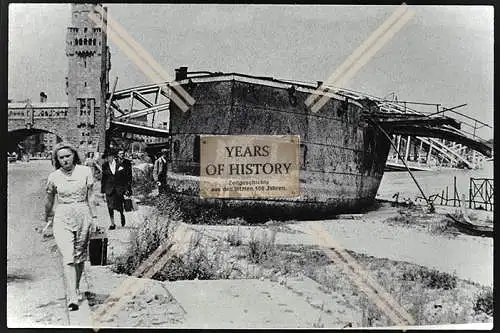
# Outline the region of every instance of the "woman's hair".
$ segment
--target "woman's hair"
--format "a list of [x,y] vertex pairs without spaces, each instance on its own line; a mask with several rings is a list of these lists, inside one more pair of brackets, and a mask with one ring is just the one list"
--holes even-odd
[[68,149],[72,151],[73,155],[73,163],[74,165],[79,164],[81,164],[81,162],[77,149],[73,147],[70,143],[62,142],[57,144],[56,145],[53,150],[52,155],[52,163],[55,168],[55,169],[59,169],[61,166],[57,156],[58,151],[62,149]]

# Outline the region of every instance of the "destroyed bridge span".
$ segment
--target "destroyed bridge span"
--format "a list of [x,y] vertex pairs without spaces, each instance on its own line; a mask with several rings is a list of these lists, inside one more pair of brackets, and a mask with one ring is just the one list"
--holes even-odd
[[[426,114],[406,106],[406,102],[390,101],[350,90],[337,88],[328,88],[336,94],[365,105],[367,119],[375,121],[392,136],[397,145],[400,155],[393,148],[388,158],[387,164],[401,164],[401,155],[408,162],[414,162],[424,167],[430,166],[479,168],[487,157],[492,158],[492,148],[487,142],[476,135],[476,129],[487,127],[492,129],[492,127],[468,116],[464,116],[469,121],[461,121],[448,117],[444,117],[444,112],[461,114],[444,108],[435,114]],[[160,128],[150,125],[144,119],[150,114],[154,123],[155,115],[161,112],[169,112],[170,106],[170,87],[177,84],[181,79],[177,77],[178,81],[147,85],[129,88],[114,92],[109,95],[108,104],[111,118],[110,125],[113,130],[141,134],[157,136],[168,136],[169,130],[164,127]],[[290,87],[311,87],[310,83],[288,80],[284,81],[266,77],[257,77],[243,74],[233,73],[188,72],[189,79],[187,87],[194,80],[225,76],[252,81],[266,80]],[[474,133],[465,130],[466,125]]]

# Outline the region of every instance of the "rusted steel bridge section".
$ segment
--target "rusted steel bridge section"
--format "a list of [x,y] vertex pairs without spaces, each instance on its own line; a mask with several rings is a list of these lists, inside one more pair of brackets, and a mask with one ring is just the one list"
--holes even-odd
[[[476,130],[482,127],[492,127],[477,120],[461,114],[451,109],[439,108],[439,104],[435,104],[437,111],[432,114],[427,114],[408,107],[407,102],[390,101],[350,90],[331,87],[335,94],[360,103],[366,107],[366,113],[369,118],[378,122],[382,128],[392,135],[397,147],[400,151],[399,156],[404,156],[410,168],[424,170],[436,167],[452,167],[479,168],[485,159],[492,156],[492,147],[476,134]],[[115,131],[124,131],[144,135],[164,137],[168,136],[168,123],[158,121],[158,115],[162,113],[169,113],[171,86],[176,85],[176,81],[141,86],[120,90],[110,94],[108,102],[108,114],[110,118],[110,128]],[[189,72],[187,78],[198,78],[232,75],[252,79],[258,79],[271,80],[277,83],[290,85],[291,89],[300,86],[312,87],[310,83],[288,80],[279,80],[268,77],[258,77],[236,73]],[[400,168],[402,164],[394,148],[388,159],[387,167]],[[444,116],[445,112],[458,114],[473,121],[474,125],[469,122]],[[473,134],[466,130],[467,126],[473,129]],[[432,105],[427,103],[413,103],[423,104]]]

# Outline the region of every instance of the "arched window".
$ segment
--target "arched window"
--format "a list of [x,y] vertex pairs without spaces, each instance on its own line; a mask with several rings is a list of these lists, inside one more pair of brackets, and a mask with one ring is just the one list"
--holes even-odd
[[83,42],[81,38],[79,40],[79,45],[83,45]]
[[84,45],[87,45],[87,39],[85,37],[84,41]]
[[75,38],[74,45],[78,45],[78,40],[79,39]]
[[94,47],[96,44],[96,39],[94,37],[93,42]]

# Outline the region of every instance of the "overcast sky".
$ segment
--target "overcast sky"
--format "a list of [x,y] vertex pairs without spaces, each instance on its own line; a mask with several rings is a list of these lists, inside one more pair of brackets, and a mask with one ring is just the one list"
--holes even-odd
[[[243,73],[314,82],[325,79],[398,7],[394,6],[346,6],[238,5],[108,4],[110,16],[121,24],[173,77],[174,69],[180,66],[188,66],[190,70],[201,70]],[[409,6],[416,15],[357,74],[345,87],[380,97],[395,93],[400,100],[440,103],[446,107],[467,103],[465,107],[456,110],[493,124],[493,7]],[[9,98],[38,100],[40,91],[46,92],[50,101],[65,101],[65,79],[68,63],[65,53],[66,28],[70,23],[70,4],[10,4],[9,9]],[[118,75],[118,89],[147,84],[149,79],[110,41],[112,67],[110,85]]]

